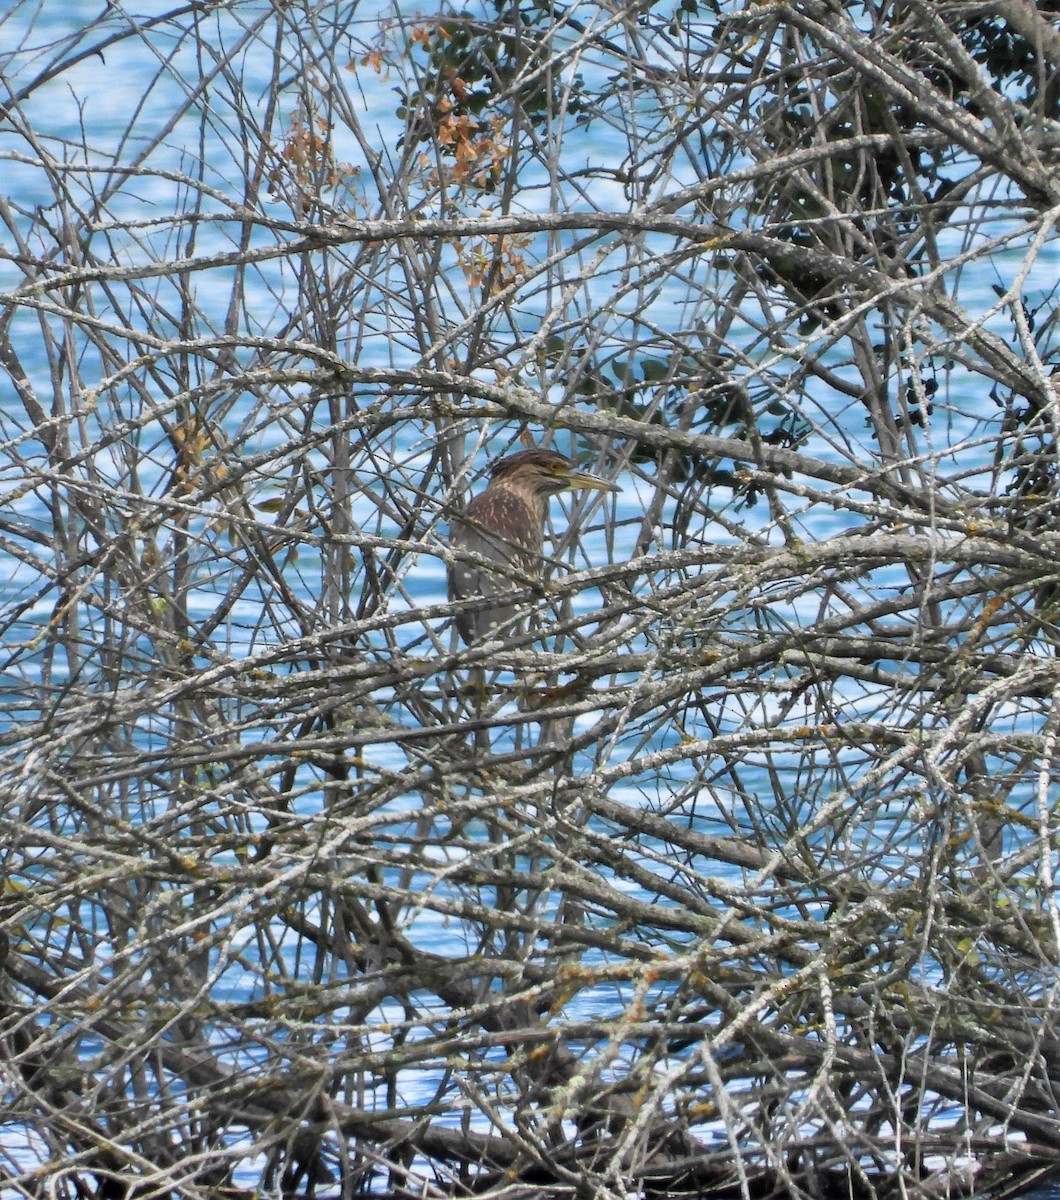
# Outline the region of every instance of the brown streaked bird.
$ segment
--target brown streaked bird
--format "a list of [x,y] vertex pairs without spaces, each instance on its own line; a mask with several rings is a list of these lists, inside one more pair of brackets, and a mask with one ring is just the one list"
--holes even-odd
[[[459,556],[449,570],[448,591],[451,602],[498,596],[525,588],[520,576],[543,577],[544,526],[549,498],[564,491],[583,489],[616,492],[621,489],[599,477],[578,471],[571,461],[556,451],[534,448],[511,455],[493,465],[489,486],[470,501],[464,514],[451,523],[450,544]],[[455,625],[467,644],[494,636],[505,636],[515,624],[516,605],[502,602],[457,614]],[[497,570],[460,558],[465,550],[497,564]]]

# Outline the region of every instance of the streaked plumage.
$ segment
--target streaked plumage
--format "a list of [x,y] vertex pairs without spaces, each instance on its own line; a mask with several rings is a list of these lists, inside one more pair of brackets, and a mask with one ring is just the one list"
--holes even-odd
[[[615,485],[580,471],[564,456],[554,451],[535,448],[507,457],[493,466],[489,486],[469,503],[465,513],[451,522],[450,542],[458,558],[449,571],[449,597],[451,601],[471,600],[525,590],[528,576],[541,579],[544,527],[549,497],[566,490],[589,489],[617,492]],[[456,627],[466,643],[511,634],[515,623],[516,606],[502,601],[485,608],[457,614]],[[496,570],[462,559],[463,552],[469,552],[496,563]]]

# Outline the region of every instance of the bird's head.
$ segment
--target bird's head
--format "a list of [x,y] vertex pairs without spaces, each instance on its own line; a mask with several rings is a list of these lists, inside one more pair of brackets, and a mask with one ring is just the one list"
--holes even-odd
[[594,475],[578,471],[571,461],[556,451],[534,448],[510,456],[496,463],[491,472],[491,484],[506,487],[537,497],[547,497],[568,490],[585,489],[612,492],[620,491],[617,486]]

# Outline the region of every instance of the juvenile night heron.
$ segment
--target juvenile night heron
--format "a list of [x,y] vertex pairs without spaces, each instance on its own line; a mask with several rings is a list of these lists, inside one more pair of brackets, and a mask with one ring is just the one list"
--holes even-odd
[[521,576],[542,577],[544,526],[549,498],[564,491],[583,489],[616,492],[619,488],[593,475],[579,472],[565,455],[536,447],[510,456],[493,465],[489,486],[470,501],[464,514],[451,523],[450,543],[458,555],[465,550],[497,564],[497,569],[459,559],[449,569],[448,590],[450,601],[497,597],[497,604],[456,614],[456,627],[466,643],[508,633],[514,625],[517,606],[504,600],[505,594],[522,590]]

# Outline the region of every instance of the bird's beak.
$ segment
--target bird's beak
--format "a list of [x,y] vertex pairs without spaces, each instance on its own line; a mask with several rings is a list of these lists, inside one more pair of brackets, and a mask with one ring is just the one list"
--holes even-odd
[[619,486],[587,473],[572,471],[564,475],[565,486],[570,489],[585,489],[616,493],[622,490]]

